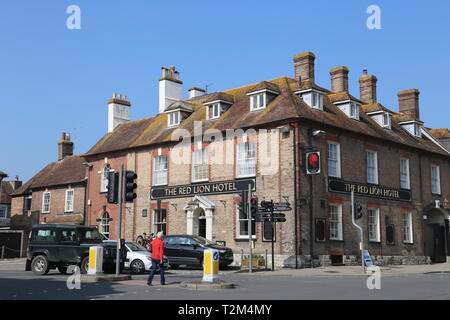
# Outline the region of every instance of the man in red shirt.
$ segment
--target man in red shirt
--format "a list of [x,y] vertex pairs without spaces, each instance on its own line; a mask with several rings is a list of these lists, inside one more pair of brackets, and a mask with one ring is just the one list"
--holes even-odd
[[151,251],[152,267],[148,278],[147,283],[148,286],[152,286],[152,281],[157,268],[159,265],[161,281],[161,285],[165,285],[164,268],[163,260],[164,252],[164,243],[162,239],[163,235],[163,231],[161,231],[157,233],[157,237],[151,243],[152,250]]

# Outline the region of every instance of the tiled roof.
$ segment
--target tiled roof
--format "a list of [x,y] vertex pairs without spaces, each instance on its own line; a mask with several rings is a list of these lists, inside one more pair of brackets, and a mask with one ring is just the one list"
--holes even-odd
[[294,92],[299,91],[307,90],[312,89],[320,91],[327,93],[331,93],[331,91],[327,89],[321,87],[310,81],[302,81],[300,85],[297,81],[295,84],[292,89]]
[[11,195],[14,191],[12,186],[9,181],[1,181],[0,196],[0,203],[3,204],[10,204],[11,202]]
[[177,101],[170,104],[170,106],[165,110],[167,111],[180,109],[181,110],[189,112],[193,112],[194,110],[194,105],[188,102],[184,101]]
[[[402,144],[411,147],[436,153],[449,155],[438,146],[425,138],[421,139],[415,138],[398,125],[394,118],[392,122],[392,130],[387,130],[381,127],[367,115],[363,112],[360,113],[360,121],[353,120],[346,116],[333,102],[352,100],[363,104],[360,100],[347,93],[331,93],[325,96],[324,103],[324,111],[313,109],[306,105],[294,92],[299,91],[299,84],[295,79],[284,77],[266,81],[278,86],[280,93],[270,103],[266,108],[256,111],[250,111],[248,92],[260,83],[224,91],[224,93],[234,96],[234,102],[227,111],[216,120],[206,120],[206,108],[203,103],[211,100],[214,94],[205,95],[189,99],[189,102],[195,105],[193,113],[176,128],[184,128],[193,135],[194,121],[202,121],[203,130],[214,128],[220,130],[255,127],[259,127],[273,123],[283,123],[293,120],[308,120],[380,139]],[[113,132],[107,134],[101,139],[87,152],[85,156],[139,147],[171,142],[171,135],[175,129],[167,127],[167,114],[163,113],[150,118],[120,124]]]
[[365,113],[370,113],[380,111],[384,111],[393,114],[394,112],[388,109],[379,103],[374,103],[370,104],[362,105],[361,108]]
[[85,181],[85,176],[86,170],[83,164],[86,161],[80,155],[66,156],[63,160],[57,162],[53,162],[48,165],[29,180],[11,195],[16,196],[28,193],[32,190],[40,188],[79,183]]
[[219,100],[221,101],[228,102],[232,104],[234,103],[234,96],[223,92],[217,92],[212,94],[211,94],[203,101],[204,105],[206,103],[217,101]]
[[443,128],[439,129],[431,129],[429,130],[434,137],[438,139],[450,139],[450,130],[447,128]]
[[278,93],[280,93],[280,89],[277,84],[270,82],[266,81],[262,81],[253,87],[248,90],[247,93],[250,93],[259,91],[264,90],[269,90]]

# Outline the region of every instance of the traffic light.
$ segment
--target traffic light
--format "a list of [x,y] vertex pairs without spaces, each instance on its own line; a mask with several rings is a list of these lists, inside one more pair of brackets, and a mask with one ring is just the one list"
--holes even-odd
[[258,198],[254,197],[252,197],[250,201],[251,203],[250,210],[251,214],[251,218],[254,219],[256,218],[258,211]]
[[361,204],[355,202],[354,207],[354,216],[355,220],[357,220],[361,218],[363,214],[362,211],[363,209]]
[[321,170],[320,165],[321,161],[320,160],[320,151],[312,151],[314,152],[310,152],[306,153],[306,173],[310,175],[313,174],[319,174]]
[[107,194],[107,199],[108,203],[117,203],[118,201],[118,189],[119,177],[119,173],[113,172],[109,172],[108,175]]
[[133,202],[133,201],[137,196],[135,192],[133,190],[137,188],[137,184],[135,183],[135,179],[137,179],[137,174],[133,171],[125,171],[124,174],[124,198],[125,202]]

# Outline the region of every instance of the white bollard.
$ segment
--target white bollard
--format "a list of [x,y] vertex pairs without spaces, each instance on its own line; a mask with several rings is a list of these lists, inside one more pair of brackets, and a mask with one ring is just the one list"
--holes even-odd
[[89,252],[89,263],[88,274],[91,275],[97,275],[102,273],[103,271],[103,247],[101,246],[91,246]]
[[203,278],[202,281],[211,282],[219,282],[219,278],[218,274],[219,270],[219,251],[215,249],[205,249],[204,252]]

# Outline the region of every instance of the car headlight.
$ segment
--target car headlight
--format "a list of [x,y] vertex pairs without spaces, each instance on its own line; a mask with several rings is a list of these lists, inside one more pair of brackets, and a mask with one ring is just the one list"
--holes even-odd
[[226,250],[219,250],[220,253],[226,253]]

